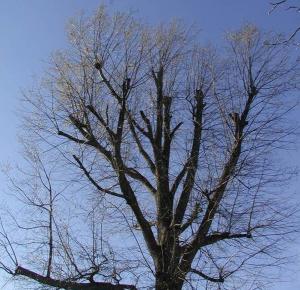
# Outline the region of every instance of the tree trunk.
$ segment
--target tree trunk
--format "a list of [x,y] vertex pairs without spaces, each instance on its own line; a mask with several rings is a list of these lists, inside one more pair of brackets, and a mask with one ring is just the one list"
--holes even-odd
[[155,290],[181,290],[183,285],[183,283],[182,283],[176,279],[172,278],[170,274],[166,273],[158,273],[156,276],[155,286]]

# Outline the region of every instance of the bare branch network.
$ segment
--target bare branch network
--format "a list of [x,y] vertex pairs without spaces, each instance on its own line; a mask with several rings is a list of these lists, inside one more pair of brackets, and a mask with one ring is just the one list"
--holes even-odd
[[[300,11],[300,4],[298,0],[293,0],[295,1],[289,0],[282,0],[280,1],[275,1],[270,3],[271,7],[270,11],[269,9],[269,14],[273,13],[275,10],[282,9],[286,11],[289,11],[299,13]],[[287,38],[283,39],[280,36],[279,39],[273,44],[288,44],[295,39],[300,30],[300,26],[299,26],[295,28],[295,29]],[[297,44],[298,45],[299,45],[298,41]]]
[[288,119],[290,110],[295,106],[291,95],[299,81],[298,62],[292,59],[287,47],[264,45],[276,39],[276,35],[263,33],[253,26],[249,25],[227,35],[225,49],[220,53],[211,47],[203,47],[197,43],[197,35],[177,22],[153,27],[145,25],[127,14],[110,15],[101,7],[93,16],[74,19],[69,24],[70,46],[64,51],[57,52],[51,60],[51,65],[40,86],[26,95],[26,107],[24,143],[27,163],[24,169],[10,176],[17,209],[2,221],[0,244],[1,254],[0,265],[3,270],[17,278],[45,288],[102,290],[109,289],[145,289],[168,290],[196,289],[256,289],[264,280],[268,266],[280,266],[282,256],[280,250],[289,234],[294,231],[293,202],[288,193],[288,185],[291,175],[278,159],[279,151],[288,147],[295,129]]

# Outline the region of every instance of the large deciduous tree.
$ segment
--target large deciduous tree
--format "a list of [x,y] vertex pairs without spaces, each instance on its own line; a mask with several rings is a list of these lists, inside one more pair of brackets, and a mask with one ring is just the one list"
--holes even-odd
[[[71,21],[69,27],[70,47],[55,54],[40,88],[34,90],[26,96],[28,111],[29,103],[32,108],[26,118],[25,140],[27,159],[32,169],[22,173],[23,177],[11,178],[15,194],[27,207],[19,206],[18,211],[22,213],[22,222],[15,215],[9,226],[2,222],[1,250],[1,268],[18,277],[26,277],[37,284],[62,289],[154,289],[159,290],[243,288],[240,283],[255,283],[265,267],[278,264],[278,250],[286,234],[293,230],[292,209],[286,184],[289,176],[278,157],[278,152],[289,144],[293,128],[286,118],[293,105],[291,94],[296,87],[298,75],[298,62],[291,60],[286,47],[265,45],[276,35],[264,33],[250,25],[227,35],[225,48],[219,52],[211,47],[199,46],[196,35],[177,22],[155,27],[144,25],[128,14],[110,15],[101,7],[93,16]],[[23,215],[23,210],[30,208],[30,215]],[[8,230],[15,226],[16,231]]]

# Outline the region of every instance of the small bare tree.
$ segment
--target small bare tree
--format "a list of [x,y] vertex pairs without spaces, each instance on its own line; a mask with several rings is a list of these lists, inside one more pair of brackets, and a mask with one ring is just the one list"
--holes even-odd
[[[266,267],[277,265],[281,261],[277,255],[286,235],[294,230],[292,218],[293,213],[286,184],[290,176],[278,159],[278,150],[287,148],[294,129],[285,119],[293,104],[290,94],[296,87],[298,79],[298,63],[290,59],[286,47],[265,45],[266,41],[271,41],[277,36],[263,33],[251,25],[227,35],[227,45],[220,57],[215,49],[198,46],[195,35],[176,22],[152,28],[143,24],[126,14],[109,15],[102,7],[91,17],[71,21],[69,28],[70,48],[54,55],[51,67],[40,88],[26,97],[33,109],[27,119],[29,140],[40,150],[29,150],[35,174],[23,184],[13,181],[21,200],[34,209],[26,227],[14,219],[18,229],[35,233],[20,236],[23,241],[16,242],[3,227],[1,246],[13,263],[1,258],[2,269],[18,277],[26,277],[39,284],[64,289],[143,289],[169,290],[192,289],[242,289],[248,283],[247,289],[254,289]],[[18,249],[26,244],[27,250]]]

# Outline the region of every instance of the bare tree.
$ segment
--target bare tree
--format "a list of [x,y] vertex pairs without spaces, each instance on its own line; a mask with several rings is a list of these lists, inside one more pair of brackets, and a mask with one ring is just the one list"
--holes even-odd
[[[27,243],[26,236],[22,236],[23,242],[14,243],[4,226],[1,245],[4,252],[13,262],[10,266],[6,259],[1,260],[2,269],[18,277],[26,277],[40,284],[61,289],[154,289],[158,290],[201,289],[240,289],[248,283],[247,289],[255,288],[266,267],[280,264],[280,245],[284,245],[284,238],[294,231],[293,210],[287,187],[290,175],[278,158],[279,150],[287,148],[295,128],[285,120],[294,104],[290,94],[295,90],[298,78],[298,63],[290,60],[287,48],[265,45],[266,41],[272,41],[276,35],[262,33],[256,27],[248,26],[227,35],[227,46],[220,56],[213,48],[201,47],[192,32],[177,22],[156,27],[145,26],[128,14],[108,15],[103,7],[91,17],[72,20],[69,27],[70,48],[53,56],[51,68],[40,86],[26,97],[32,108],[27,119],[27,138],[39,148],[37,153],[30,152],[36,170],[34,175],[35,182],[26,179],[26,186],[13,182],[23,201],[39,212],[31,215],[28,228],[15,221],[19,230],[32,231],[27,250],[18,250],[23,258],[17,258],[18,248]],[[53,162],[55,170],[48,168]],[[51,171],[58,172],[51,177]]]

